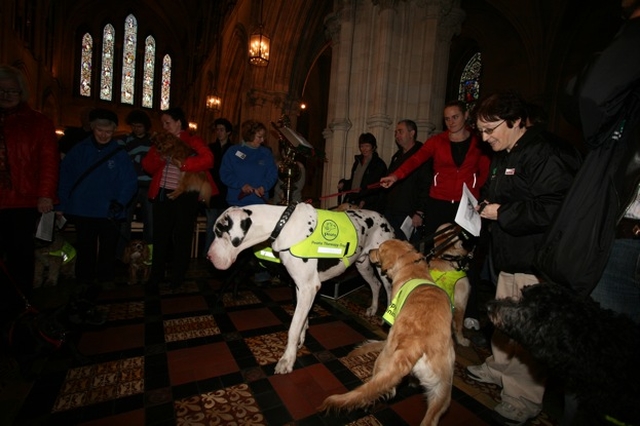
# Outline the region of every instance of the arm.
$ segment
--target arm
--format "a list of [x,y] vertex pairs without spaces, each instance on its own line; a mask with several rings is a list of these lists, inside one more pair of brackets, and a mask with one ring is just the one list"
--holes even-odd
[[155,146],[152,146],[149,151],[142,159],[141,163],[144,170],[148,173],[153,176],[164,168],[166,164],[166,160],[160,156]]
[[213,167],[214,161],[214,157],[212,152],[205,144],[202,139],[194,136],[190,138],[187,142],[196,153],[196,156],[187,157],[180,168],[183,171],[194,172],[207,171]]
[[402,164],[398,169],[388,176],[381,179],[381,183],[384,188],[388,188],[389,187],[398,180],[404,179],[407,176],[428,160],[434,156],[436,139],[440,135],[437,135],[430,138],[421,146],[419,150],[406,160]]

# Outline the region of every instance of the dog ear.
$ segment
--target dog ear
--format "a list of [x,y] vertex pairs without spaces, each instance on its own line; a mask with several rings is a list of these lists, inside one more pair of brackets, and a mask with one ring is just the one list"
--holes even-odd
[[124,250],[122,260],[123,263],[128,264],[130,263],[131,250],[131,246],[129,245],[127,245]]
[[375,248],[377,249],[374,249],[370,250],[369,254],[369,258],[371,263],[376,266],[380,266],[379,249]]
[[286,224],[285,224],[277,238],[272,242],[272,249],[276,251],[281,251],[286,250],[295,244],[303,240],[311,235],[317,226],[317,213],[314,207],[306,203],[301,203],[297,205]]

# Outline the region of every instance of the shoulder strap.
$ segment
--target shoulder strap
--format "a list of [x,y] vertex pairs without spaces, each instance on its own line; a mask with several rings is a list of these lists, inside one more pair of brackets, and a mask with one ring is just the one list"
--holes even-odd
[[70,190],[69,195],[71,195],[80,183],[91,173],[98,167],[105,162],[124,149],[125,148],[121,146],[119,146],[107,155],[101,159],[96,162],[83,172],[76,180]]

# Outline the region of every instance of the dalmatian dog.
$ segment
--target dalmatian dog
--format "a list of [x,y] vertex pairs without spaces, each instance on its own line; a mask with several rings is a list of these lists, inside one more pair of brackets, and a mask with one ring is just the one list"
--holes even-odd
[[394,238],[393,228],[380,213],[366,210],[349,210],[343,213],[353,225],[358,244],[348,252],[353,254],[346,258],[300,258],[291,253],[292,247],[308,238],[319,225],[319,214],[323,212],[306,203],[301,203],[294,206],[256,205],[229,208],[219,217],[214,226],[215,238],[208,252],[208,259],[219,269],[226,270],[233,264],[242,250],[270,240],[273,252],[277,255],[296,285],[297,303],[288,334],[287,346],[275,369],[275,374],[286,374],[292,371],[297,349],[303,345],[308,324],[308,314],[323,281],[339,276],[353,263],[363,278],[370,285],[372,292],[372,302],[366,313],[371,317],[377,313],[380,288],[383,284],[390,301],[391,283],[378,271],[377,277],[369,256],[369,251],[377,248],[382,242]]

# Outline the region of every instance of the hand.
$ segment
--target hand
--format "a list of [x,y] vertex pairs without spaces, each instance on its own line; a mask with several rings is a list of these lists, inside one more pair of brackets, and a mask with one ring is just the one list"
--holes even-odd
[[245,184],[241,189],[242,193],[247,194],[249,194],[253,192],[254,190],[254,188],[248,184]]
[[414,214],[412,217],[412,224],[414,228],[418,228],[422,226],[423,224],[423,218],[418,214]]
[[385,177],[381,178],[380,182],[382,187],[387,188],[391,187],[398,179],[396,175],[392,174]]
[[264,196],[265,192],[264,187],[260,186],[260,187],[254,189],[254,191],[253,191],[255,195],[261,198]]
[[122,212],[124,209],[124,205],[123,205],[116,200],[112,200],[110,203],[108,214],[108,218],[113,219],[117,218]]
[[53,210],[53,203],[51,198],[41,197],[37,199],[37,208],[39,213],[47,213]]
[[[480,213],[480,217],[491,220],[498,220],[498,211],[501,205],[496,203],[483,203],[479,206],[478,210]],[[484,208],[480,208],[483,204]]]

